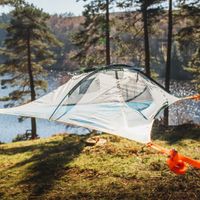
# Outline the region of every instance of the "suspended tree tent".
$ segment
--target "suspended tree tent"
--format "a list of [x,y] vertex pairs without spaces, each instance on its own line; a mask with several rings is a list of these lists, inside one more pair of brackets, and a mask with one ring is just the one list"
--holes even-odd
[[145,76],[143,72],[136,68],[125,65],[112,65],[103,68],[73,76],[68,82],[52,92],[30,103],[18,107],[5,109],[0,109],[0,113],[20,116],[41,118],[50,120],[84,127],[124,137],[145,144],[166,154],[172,156],[168,160],[168,164],[171,170],[177,173],[184,173],[186,168],[185,161],[191,164],[196,168],[200,168],[200,162],[192,160],[179,155],[176,151],[168,151],[153,144],[151,140],[151,131],[153,123],[156,117],[163,109],[176,102],[187,98],[194,99],[198,99],[199,96],[188,97],[184,98],[178,98],[166,92],[163,87],[151,79]]

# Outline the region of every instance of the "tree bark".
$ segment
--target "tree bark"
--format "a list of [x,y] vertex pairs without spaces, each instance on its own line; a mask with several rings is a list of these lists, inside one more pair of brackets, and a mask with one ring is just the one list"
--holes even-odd
[[[28,70],[29,78],[31,94],[31,101],[34,101],[36,99],[36,95],[35,90],[33,74],[32,70],[31,53],[30,36],[30,30],[31,29],[27,28],[27,54]],[[37,131],[36,120],[35,118],[31,118],[31,128],[32,130],[31,139],[35,139],[37,136]]]
[[143,22],[144,36],[144,40],[145,56],[145,67],[146,75],[149,77],[151,77],[150,66],[150,56],[149,41],[148,26],[148,22],[147,7],[147,0],[145,0],[143,6],[142,10],[143,18]]
[[106,0],[106,64],[109,65],[110,65],[110,32],[109,17],[109,0]]
[[[168,17],[168,35],[167,52],[166,68],[165,81],[165,88],[167,92],[170,92],[170,81],[171,65],[171,55],[172,39],[173,24],[172,19],[172,0],[169,0],[169,4]],[[164,123],[167,127],[169,123],[169,110],[167,107],[164,112]]]

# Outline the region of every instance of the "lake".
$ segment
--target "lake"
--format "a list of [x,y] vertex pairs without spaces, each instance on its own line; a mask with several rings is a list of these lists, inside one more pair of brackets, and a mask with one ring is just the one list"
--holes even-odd
[[[170,106],[170,125],[176,125],[191,122],[199,124],[200,122],[200,102],[189,100],[187,101],[179,102],[174,105]],[[17,134],[21,134],[26,132],[26,130],[30,130],[30,119],[26,119],[26,120],[22,122],[18,122],[18,118],[16,116],[0,115],[0,142],[11,142],[13,138],[15,138]],[[47,137],[53,134],[62,133],[66,132],[71,133],[83,134],[88,132],[88,130],[83,128],[77,127],[78,128],[72,127],[67,127],[62,124],[54,122],[50,122],[46,120],[37,119],[37,125],[38,135],[41,137]],[[171,93],[179,97],[187,96],[198,93],[195,89],[195,85],[188,81],[172,81],[171,88]],[[46,79],[48,82],[48,92],[52,91],[65,82],[68,78],[67,72],[61,72],[51,71]],[[0,97],[7,95],[11,88],[3,89],[0,88]],[[3,108],[4,104],[3,102],[0,102],[0,108]],[[162,113],[158,117],[161,121],[162,117]],[[164,82],[161,80],[158,81],[162,84]]]

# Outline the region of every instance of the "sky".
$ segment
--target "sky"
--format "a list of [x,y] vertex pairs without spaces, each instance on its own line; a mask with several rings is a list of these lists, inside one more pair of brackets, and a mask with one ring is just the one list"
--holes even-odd
[[[54,13],[60,14],[68,12],[72,12],[73,14],[77,16],[81,15],[84,8],[83,7],[85,3],[86,2],[80,1],[81,2],[76,2],[76,0],[26,0],[26,2],[34,4],[36,7],[41,8],[46,12],[50,13],[51,14],[56,14]],[[7,6],[0,6],[0,14],[4,12],[6,13],[7,12],[12,9]]]

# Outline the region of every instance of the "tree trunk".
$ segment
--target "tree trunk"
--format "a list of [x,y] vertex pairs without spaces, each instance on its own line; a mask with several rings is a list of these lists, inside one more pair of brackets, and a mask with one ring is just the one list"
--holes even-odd
[[109,18],[109,0],[106,0],[106,64],[109,65],[110,65],[110,33]]
[[144,36],[144,40],[145,56],[145,65],[146,75],[149,77],[151,77],[150,66],[150,57],[149,42],[148,26],[148,22],[147,7],[147,0],[145,0],[144,3],[142,10],[143,18],[143,22]]
[[[169,0],[169,4],[168,17],[168,36],[167,53],[166,67],[165,82],[165,88],[167,92],[170,92],[170,81],[171,65],[171,54],[172,38],[173,25],[172,22],[172,0]],[[167,107],[164,112],[164,123],[167,127],[169,123],[169,110]]]
[[[33,74],[32,69],[31,55],[30,38],[30,30],[28,27],[27,32],[27,54],[28,70],[29,78],[31,94],[31,101],[34,101],[36,99],[36,95],[35,90]],[[35,118],[31,118],[31,126],[32,132],[31,139],[35,139],[37,136],[37,131],[36,120]]]

